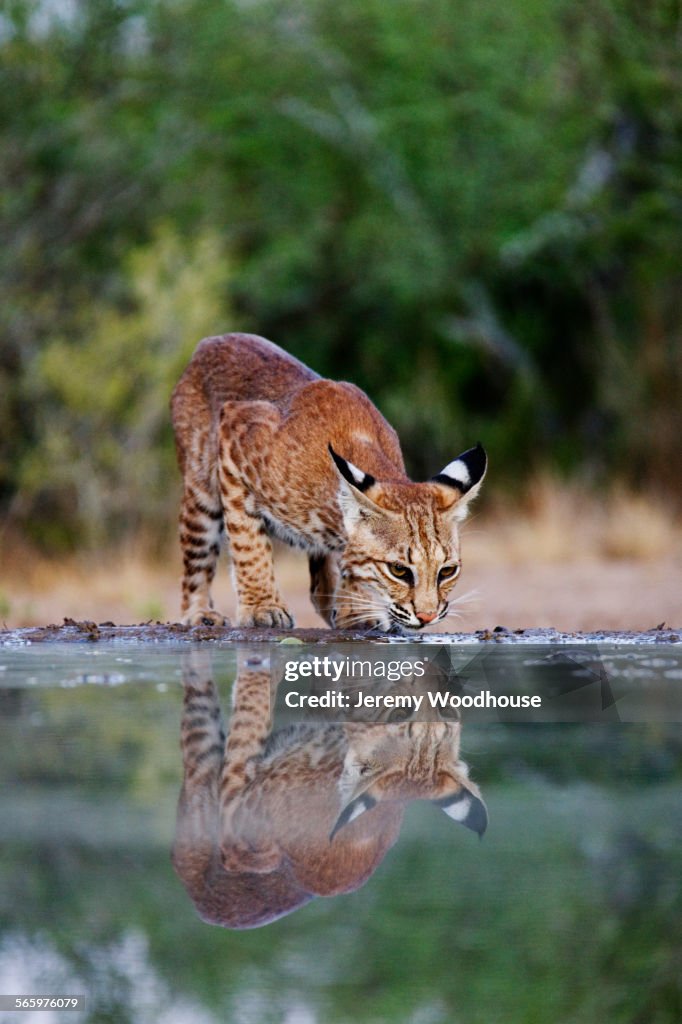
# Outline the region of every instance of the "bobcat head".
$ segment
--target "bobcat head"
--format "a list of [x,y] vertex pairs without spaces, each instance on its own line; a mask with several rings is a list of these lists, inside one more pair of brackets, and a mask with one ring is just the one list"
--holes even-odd
[[468,779],[468,766],[459,759],[460,723],[456,722],[412,722],[382,726],[346,725],[349,743],[338,785],[341,799],[341,810],[331,834],[332,839],[348,824],[380,804],[399,806],[416,799],[427,799],[444,811],[449,817],[482,836],[487,826],[487,811],[477,786]]
[[486,471],[487,457],[482,446],[477,444],[450,463],[436,476],[426,483],[376,479],[339,455],[330,445],[329,450],[339,474],[339,501],[348,542],[339,559],[339,579],[335,596],[335,625],[340,628],[367,627],[400,632],[421,630],[427,624],[440,621],[447,615],[450,595],[461,571],[460,547],[458,525],[467,516],[469,503],[478,493]]

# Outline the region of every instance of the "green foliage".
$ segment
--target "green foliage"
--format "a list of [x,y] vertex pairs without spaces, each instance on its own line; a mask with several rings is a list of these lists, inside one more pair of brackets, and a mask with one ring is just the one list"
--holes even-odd
[[64,522],[79,529],[79,538],[95,543],[109,536],[146,529],[150,535],[159,522],[165,527],[169,486],[175,472],[170,439],[168,397],[192,352],[194,339],[210,333],[212,325],[224,319],[228,267],[216,234],[206,229],[189,242],[184,242],[165,224],[148,245],[133,251],[126,262],[126,281],[130,290],[127,310],[92,302],[86,309],[87,324],[76,339],[57,337],[47,342],[32,363],[31,381],[40,413],[38,421],[39,443],[24,459],[20,484],[24,497],[36,503],[64,498],[74,504],[64,510]]
[[240,326],[270,336],[326,374],[356,380],[399,428],[413,474],[426,475],[479,436],[491,450],[494,486],[547,462],[595,476],[611,473],[680,493],[675,463],[682,427],[681,301],[682,104],[676,5],[615,0],[496,3],[491,0],[370,0],[237,3],[232,0],[82,0],[66,8],[36,2],[8,4],[0,20],[0,173],[5,184],[0,223],[6,243],[0,251],[0,507],[50,544],[90,540],[171,521],[173,469],[166,400],[178,369],[201,335]]

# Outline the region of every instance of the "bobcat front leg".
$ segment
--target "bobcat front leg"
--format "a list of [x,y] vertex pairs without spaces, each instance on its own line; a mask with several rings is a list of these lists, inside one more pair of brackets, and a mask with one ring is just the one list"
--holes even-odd
[[280,414],[269,402],[226,402],[221,411],[219,451],[219,479],[225,526],[230,546],[238,604],[238,621],[240,626],[291,627],[295,624],[280,595],[275,582],[272,548],[264,520],[258,511],[254,488],[256,483],[262,484],[266,474],[266,454],[271,446],[273,434],[280,422]]
[[340,576],[337,557],[333,555],[323,555],[309,557],[310,585],[310,592],[311,602],[320,616],[333,628],[335,624],[334,598]]
[[220,824],[220,782],[225,752],[225,737],[217,692],[213,681],[210,654],[205,651],[193,651],[182,658],[182,673],[184,692],[184,707],[181,725],[181,740],[183,767],[183,783],[178,806],[172,860],[176,871],[190,891],[200,888],[215,846],[219,842]]
[[269,836],[271,825],[259,813],[257,793],[249,795],[249,785],[253,776],[253,764],[261,757],[272,729],[272,708],[276,695],[276,685],[271,689],[270,668],[250,665],[247,655],[240,655],[234,688],[233,712],[229,724],[220,784],[221,830],[221,860],[224,868],[231,872],[267,873],[276,870],[281,863],[282,853],[278,843]]

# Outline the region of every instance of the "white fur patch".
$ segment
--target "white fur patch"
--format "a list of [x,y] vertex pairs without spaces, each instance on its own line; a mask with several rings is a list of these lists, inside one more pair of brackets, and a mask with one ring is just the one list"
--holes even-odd
[[445,467],[440,474],[451,478],[456,482],[462,485],[463,489],[471,486],[471,477],[466,463],[461,459],[456,459]]
[[456,821],[461,822],[465,820],[469,812],[472,802],[470,797],[465,797],[443,807],[444,812],[452,819]]
[[352,463],[346,460],[346,464],[349,470],[355,481],[358,485],[362,484],[365,478],[366,474]]
[[367,804],[362,798],[353,809],[349,818],[347,823],[349,823],[357,819],[360,815],[364,813],[369,809]]

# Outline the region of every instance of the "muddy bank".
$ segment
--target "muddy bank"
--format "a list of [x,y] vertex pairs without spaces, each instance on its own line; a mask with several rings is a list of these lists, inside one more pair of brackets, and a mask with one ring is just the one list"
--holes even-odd
[[203,626],[191,627],[176,623],[151,622],[129,625],[117,625],[112,622],[97,623],[85,620],[79,621],[66,618],[62,624],[0,631],[0,647],[48,642],[83,643],[118,641],[141,643],[196,642],[205,641],[229,644],[263,642],[277,643],[283,641],[309,643],[372,641],[378,643],[396,643],[401,641],[437,643],[494,643],[498,644],[541,643],[682,643],[682,628],[671,628],[662,623],[658,628],[643,631],[619,631],[563,632],[552,629],[518,629],[511,631],[500,625],[467,633],[428,633],[406,637],[356,631],[340,631],[312,628],[304,628],[292,630]]

